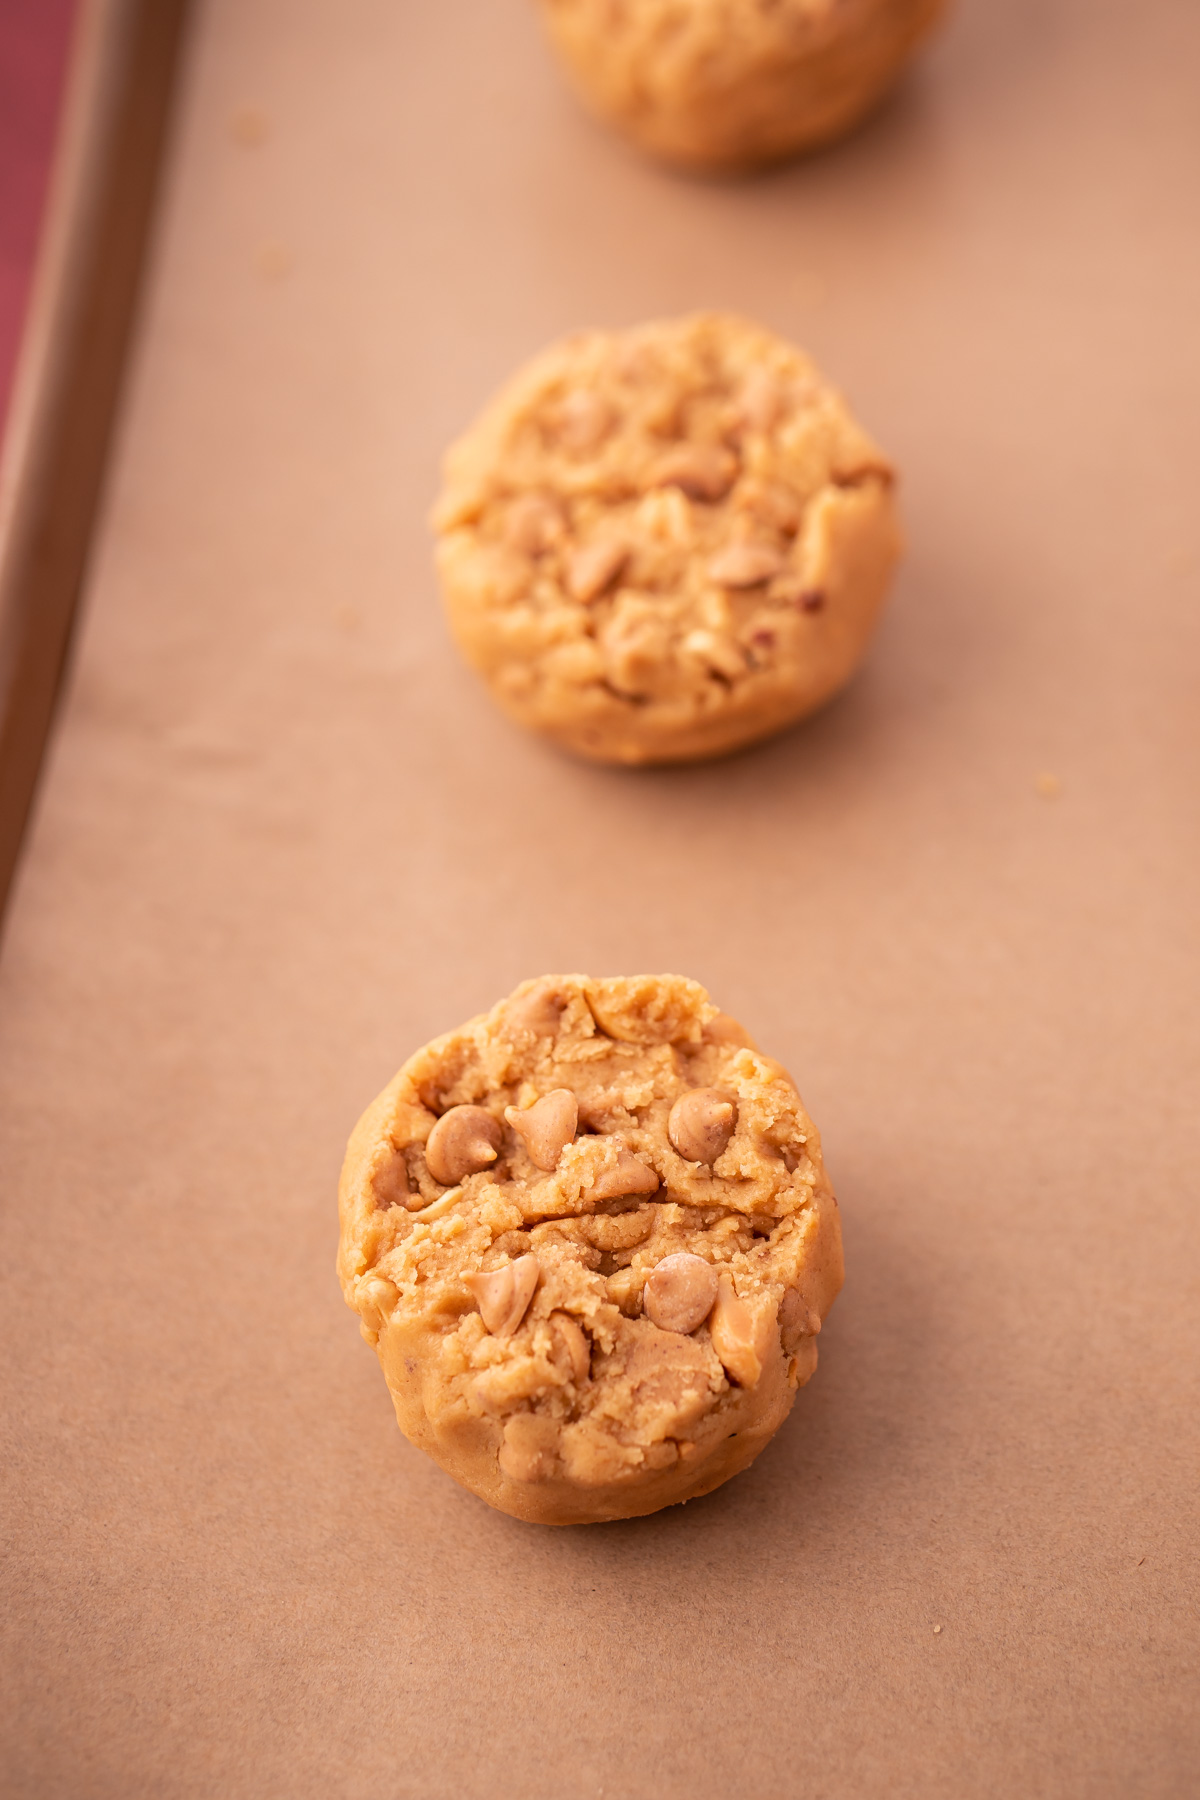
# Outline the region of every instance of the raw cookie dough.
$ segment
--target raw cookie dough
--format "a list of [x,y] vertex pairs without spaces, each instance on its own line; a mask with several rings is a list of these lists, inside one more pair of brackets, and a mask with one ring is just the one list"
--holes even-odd
[[549,31],[586,102],[646,150],[679,166],[704,170],[737,170],[812,149],[843,135],[877,104],[945,7],[945,0],[635,0],[540,0]]
[[789,1076],[691,981],[674,975],[598,979],[566,974],[524,983],[491,1010],[417,1051],[360,1120],[348,1147],[340,1188],[339,1278],[367,1340],[377,1348],[402,1431],[453,1476],[492,1505],[524,1520],[562,1525],[635,1516],[708,1492],[748,1465],[780,1425],[817,1365],[816,1334],[843,1281],[839,1212],[822,1163],[819,1137]]
[[439,566],[450,623],[463,651],[511,717],[585,756],[628,764],[687,760],[725,752],[773,733],[823,704],[848,680],[870,636],[900,549],[891,466],[803,353],[758,326],[729,315],[702,314],[613,333],[580,333],[553,346],[520,371],[446,457],[444,490],[435,514]]

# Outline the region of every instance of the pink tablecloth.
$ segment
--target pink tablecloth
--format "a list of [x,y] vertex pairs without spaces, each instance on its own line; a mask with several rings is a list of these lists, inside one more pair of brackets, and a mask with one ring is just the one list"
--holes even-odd
[[0,0],[0,425],[6,409],[28,295],[53,148],[56,119],[65,71],[75,0]]

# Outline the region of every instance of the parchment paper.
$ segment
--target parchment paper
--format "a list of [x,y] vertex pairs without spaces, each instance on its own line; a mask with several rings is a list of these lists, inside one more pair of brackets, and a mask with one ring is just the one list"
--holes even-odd
[[[5,1768],[14,1797],[377,1800],[384,1796],[962,1800],[962,1796],[1181,1799],[1200,1787],[1197,1540],[1198,776],[1200,11],[1186,0],[970,0],[899,98],[845,147],[749,185],[687,182],[644,164],[576,110],[521,0],[211,0],[197,20],[153,282],[75,676],[5,944],[0,1071],[4,1144],[3,1335],[8,1375]],[[752,1470],[707,1500],[629,1525],[552,1532],[495,1516],[407,1445],[333,1277],[335,1175],[354,1118],[412,1048],[544,969],[689,972],[792,1069],[819,1124],[844,1211],[849,1278],[790,1422]],[[820,719],[759,751],[693,770],[634,774],[578,766],[505,724],[445,639],[424,531],[441,449],[516,362],[557,332],[708,305],[736,307],[805,343],[903,469],[909,556],[865,673]]]

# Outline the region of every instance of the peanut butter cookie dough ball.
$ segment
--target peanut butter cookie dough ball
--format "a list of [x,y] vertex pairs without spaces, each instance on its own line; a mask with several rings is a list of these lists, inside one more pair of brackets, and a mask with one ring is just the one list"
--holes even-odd
[[525,1520],[563,1525],[636,1516],[709,1492],[750,1463],[778,1428],[817,1364],[817,1332],[843,1281],[839,1217],[814,1127],[791,1080],[695,982],[676,976],[595,979],[573,974],[526,982],[496,1007],[415,1053],[361,1119],[350,1141],[341,1179],[339,1272],[345,1296],[380,1358],[402,1431],[460,1482],[498,1509]]
[[647,151],[678,166],[702,170],[741,170],[815,148],[844,135],[877,104],[944,9],[946,0],[635,0],[540,0],[550,34],[587,104]]
[[444,490],[435,515],[439,566],[450,623],[462,650],[511,717],[581,755],[626,764],[681,761],[719,754],[769,735],[821,706],[848,680],[869,640],[900,550],[891,466],[806,356],[776,336],[738,318],[708,313],[612,333],[582,333],[555,345],[520,371],[446,457]]

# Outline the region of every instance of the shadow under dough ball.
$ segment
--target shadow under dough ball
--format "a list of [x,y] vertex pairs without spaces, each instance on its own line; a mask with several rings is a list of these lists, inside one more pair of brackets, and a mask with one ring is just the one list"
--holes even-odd
[[945,9],[946,0],[539,0],[548,30],[586,103],[644,149],[676,166],[711,171],[746,169],[819,147],[849,132],[884,96],[919,43]]
[[448,454],[434,522],[446,612],[460,647],[510,717],[579,754],[625,765],[685,761],[728,752],[769,735],[822,706],[852,675],[874,628],[900,549],[892,467],[804,353],[758,325],[724,314],[699,314],[611,333],[583,332],[555,344],[519,371]]
[[567,974],[526,982],[491,1010],[417,1051],[363,1116],[350,1141],[341,1178],[339,1272],[345,1296],[378,1353],[404,1435],[487,1503],[522,1520],[558,1525],[634,1517],[709,1492],[751,1463],[783,1421],[817,1364],[816,1334],[843,1281],[840,1222],[815,1129],[790,1078],[695,982],[673,975],[599,979]]

